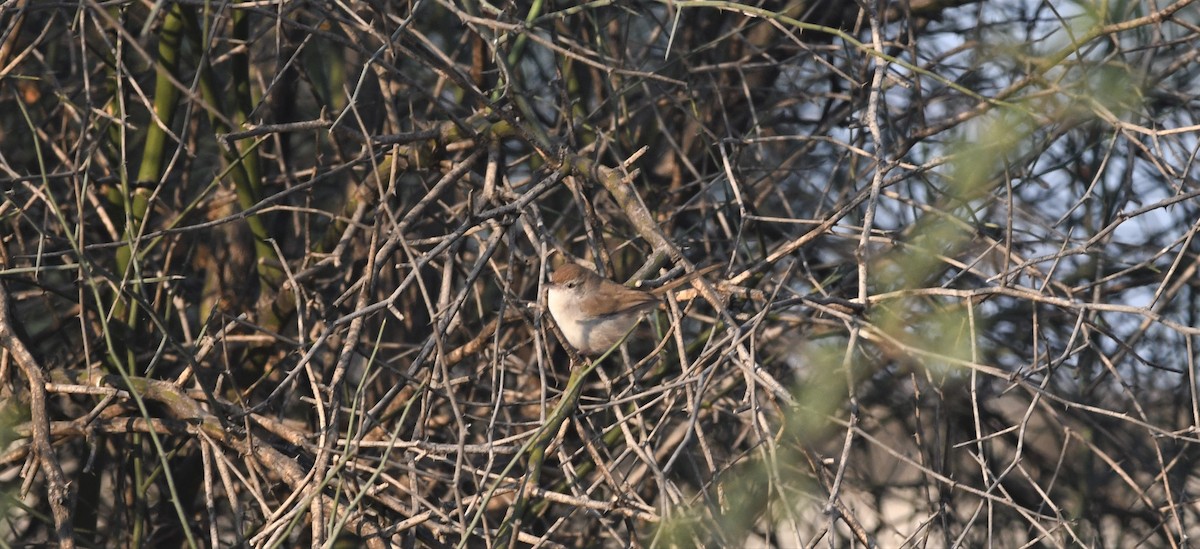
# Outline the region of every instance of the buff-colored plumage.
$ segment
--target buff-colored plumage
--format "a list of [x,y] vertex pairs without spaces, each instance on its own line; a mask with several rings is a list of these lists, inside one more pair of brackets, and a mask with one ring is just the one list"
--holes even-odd
[[655,308],[660,302],[658,298],[647,292],[626,287],[598,275],[594,272],[574,263],[568,263],[557,269],[551,276],[547,299],[548,308],[569,343],[582,354],[593,355],[603,353],[613,346],[634,327],[643,312]]

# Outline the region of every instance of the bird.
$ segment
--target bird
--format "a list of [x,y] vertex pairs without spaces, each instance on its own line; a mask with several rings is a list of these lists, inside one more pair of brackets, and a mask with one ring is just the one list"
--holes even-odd
[[605,278],[582,266],[574,263],[566,263],[551,274],[547,297],[547,306],[552,316],[570,345],[583,355],[598,355],[615,346],[633,327],[644,313],[657,307],[662,301],[652,293],[627,287]]

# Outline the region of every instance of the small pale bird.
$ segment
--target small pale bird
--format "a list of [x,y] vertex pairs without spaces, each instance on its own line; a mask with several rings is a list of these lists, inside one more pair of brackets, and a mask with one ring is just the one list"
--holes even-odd
[[643,313],[658,306],[660,302],[659,298],[648,292],[627,287],[602,277],[589,269],[573,263],[567,263],[554,271],[550,278],[547,300],[548,309],[570,345],[583,355],[595,355],[603,353],[612,347],[633,328]]

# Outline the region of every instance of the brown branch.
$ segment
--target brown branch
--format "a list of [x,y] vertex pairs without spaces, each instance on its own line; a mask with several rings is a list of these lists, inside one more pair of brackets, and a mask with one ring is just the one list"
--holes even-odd
[[47,484],[47,496],[55,523],[56,534],[61,548],[71,548],[75,546],[69,503],[72,498],[71,491],[53,448],[50,436],[50,425],[47,403],[46,381],[41,367],[17,335],[11,314],[8,293],[5,283],[0,279],[0,346],[10,352],[28,381],[30,392],[30,404],[33,445]]

